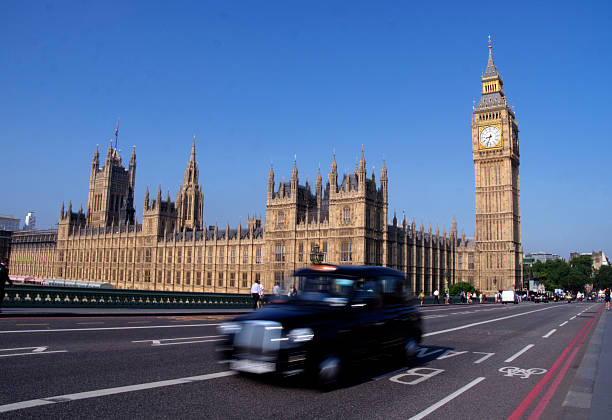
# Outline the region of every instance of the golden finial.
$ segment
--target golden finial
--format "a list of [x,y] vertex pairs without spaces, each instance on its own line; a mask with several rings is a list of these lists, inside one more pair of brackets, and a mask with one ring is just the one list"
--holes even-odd
[[489,33],[488,38],[488,46],[490,50],[492,47],[491,37]]

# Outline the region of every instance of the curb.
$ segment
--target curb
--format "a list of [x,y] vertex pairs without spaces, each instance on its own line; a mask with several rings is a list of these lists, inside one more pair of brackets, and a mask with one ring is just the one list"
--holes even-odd
[[591,411],[593,394],[595,382],[597,376],[603,341],[603,337],[606,319],[602,311],[586,351],[576,373],[575,380],[562,403],[562,412],[560,418],[564,420],[589,419]]

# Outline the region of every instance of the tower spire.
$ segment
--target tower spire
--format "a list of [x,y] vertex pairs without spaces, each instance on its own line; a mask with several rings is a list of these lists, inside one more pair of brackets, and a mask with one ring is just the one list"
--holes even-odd
[[489,78],[498,77],[499,75],[494,63],[492,53],[492,44],[491,37],[489,34],[488,39],[488,46],[489,52],[487,65],[483,78]]
[[191,152],[190,159],[191,162],[195,162],[195,137],[196,139],[195,133],[193,136],[193,140]]

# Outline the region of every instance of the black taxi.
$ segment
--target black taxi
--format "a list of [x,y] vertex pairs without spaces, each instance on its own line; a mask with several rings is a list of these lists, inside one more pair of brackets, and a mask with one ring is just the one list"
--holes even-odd
[[323,264],[297,270],[288,284],[298,287],[298,296],[274,301],[262,309],[236,318],[219,326],[219,331],[225,338],[218,344],[222,359],[230,364],[230,370],[259,374],[278,373],[285,375],[304,373],[311,375],[321,385],[334,384],[353,366],[361,361],[386,355],[411,359],[418,349],[422,334],[421,316],[414,302],[414,297],[402,272],[390,268],[367,266],[340,266]]

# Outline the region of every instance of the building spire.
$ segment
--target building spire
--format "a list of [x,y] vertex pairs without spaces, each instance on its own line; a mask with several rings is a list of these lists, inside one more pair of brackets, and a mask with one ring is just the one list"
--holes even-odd
[[195,133],[193,136],[193,140],[191,152],[190,159],[191,162],[195,162],[195,154],[196,156],[195,149]]
[[483,78],[489,78],[498,77],[499,75],[494,63],[492,53],[492,44],[490,34],[488,38],[488,43],[489,53],[487,65]]

